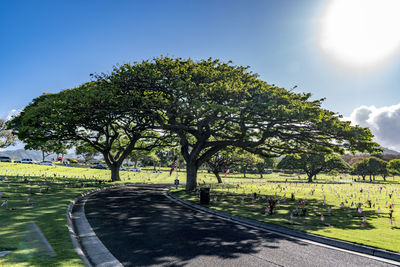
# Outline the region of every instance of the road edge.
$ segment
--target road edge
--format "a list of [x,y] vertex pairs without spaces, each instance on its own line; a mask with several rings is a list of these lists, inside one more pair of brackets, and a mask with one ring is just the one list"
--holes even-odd
[[[112,186],[94,189],[79,195],[69,203],[66,213],[68,227],[73,246],[75,250],[87,267],[97,266],[101,267],[116,266],[123,266],[102,243],[93,230],[87,220],[84,210],[84,206],[87,199],[91,196],[101,191],[109,190],[113,188],[127,186],[125,185],[118,185],[116,186]],[[79,205],[78,209],[74,210],[78,205]]]
[[375,257],[386,260],[395,261],[391,263],[399,265],[400,259],[400,253],[393,252],[371,247],[350,242],[339,240],[298,231],[254,220],[241,217],[227,213],[207,208],[186,200],[180,198],[174,195],[168,190],[167,196],[180,203],[193,209],[201,211],[218,216],[233,222],[237,222],[248,226],[286,236],[299,238],[341,249]]

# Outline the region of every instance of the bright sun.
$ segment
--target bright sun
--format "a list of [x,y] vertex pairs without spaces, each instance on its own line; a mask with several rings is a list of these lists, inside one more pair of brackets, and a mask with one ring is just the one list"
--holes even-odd
[[334,60],[351,67],[360,68],[368,68],[377,66],[387,61],[400,51],[400,0],[331,0],[327,6],[326,10],[322,18],[320,32],[320,45],[323,51],[330,55]]

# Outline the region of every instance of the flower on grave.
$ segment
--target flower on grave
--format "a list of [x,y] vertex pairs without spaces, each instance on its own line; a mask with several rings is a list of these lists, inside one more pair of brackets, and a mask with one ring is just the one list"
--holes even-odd
[[342,208],[344,207],[344,203],[342,202],[340,205],[341,209]]
[[380,213],[381,211],[380,207],[379,206],[377,212]]
[[362,210],[360,206],[357,210],[357,212],[361,214],[362,212]]
[[306,216],[307,211],[306,204],[307,206],[307,202],[304,200],[300,200],[299,203],[301,207],[301,216]]
[[326,220],[325,219],[324,215],[321,215],[321,219],[320,217],[321,221],[322,221]]
[[332,212],[332,208],[330,206],[328,209],[329,214],[330,213]]
[[363,222],[366,222],[366,216],[364,215],[362,219]]
[[1,205],[2,206],[3,206],[7,205],[8,201],[7,198],[6,201],[5,199]]

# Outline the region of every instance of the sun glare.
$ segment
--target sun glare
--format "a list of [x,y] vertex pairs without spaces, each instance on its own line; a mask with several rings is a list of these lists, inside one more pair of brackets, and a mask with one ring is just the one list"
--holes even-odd
[[320,36],[320,45],[323,51],[336,61],[350,67],[361,68],[366,68],[375,67],[387,61],[397,54],[400,50],[400,0],[332,0],[328,4],[321,21]]

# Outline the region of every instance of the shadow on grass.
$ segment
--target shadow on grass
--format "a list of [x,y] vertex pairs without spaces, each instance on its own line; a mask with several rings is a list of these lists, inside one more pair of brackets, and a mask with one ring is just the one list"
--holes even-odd
[[[229,192],[231,193],[212,193],[210,207],[219,210],[235,215],[274,224],[285,227],[303,231],[314,231],[324,229],[328,229],[332,226],[338,229],[351,230],[370,230],[375,228],[369,221],[379,217],[388,217],[389,221],[389,215],[381,213],[377,214],[375,209],[370,208],[364,203],[360,204],[363,212],[359,213],[356,204],[351,207],[347,206],[343,207],[324,205],[322,199],[312,198],[308,198],[305,206],[301,206],[298,200],[284,199],[280,198],[280,203],[276,206],[272,215],[266,212],[267,202],[267,198],[277,198],[273,195],[264,195],[262,199],[259,194],[255,199],[253,194],[244,194]],[[180,197],[188,199],[189,194],[183,191],[179,191],[175,193]],[[305,216],[301,216],[301,211],[303,207],[307,210]],[[213,196],[217,196],[217,201],[213,201]],[[292,219],[289,218],[292,213]],[[323,220],[320,218],[323,214]],[[192,194],[192,201],[194,195]]]

